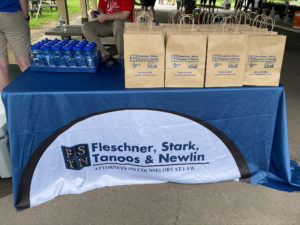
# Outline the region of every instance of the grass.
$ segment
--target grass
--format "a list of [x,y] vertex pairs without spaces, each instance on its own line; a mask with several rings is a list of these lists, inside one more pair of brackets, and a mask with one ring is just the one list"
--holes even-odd
[[[37,29],[41,27],[42,25],[47,23],[51,21],[57,21],[57,23],[59,23],[59,19],[57,10],[54,8],[52,8],[52,12],[50,12],[50,8],[43,8],[42,11],[42,15],[39,15],[37,20],[35,19],[36,15],[36,13],[35,12],[32,19],[31,17],[30,24],[31,29]],[[67,3],[69,16],[75,13],[81,12],[80,11],[80,0],[68,0]]]

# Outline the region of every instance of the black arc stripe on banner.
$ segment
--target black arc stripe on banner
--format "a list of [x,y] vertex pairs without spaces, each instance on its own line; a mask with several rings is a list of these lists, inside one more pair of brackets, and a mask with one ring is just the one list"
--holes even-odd
[[243,155],[239,149],[235,144],[228,136],[218,129],[210,124],[204,121],[189,115],[172,111],[159,109],[149,108],[123,108],[119,109],[116,109],[98,112],[89,114],[74,120],[68,124],[60,128],[47,138],[40,145],[34,152],[27,163],[23,171],[21,179],[19,185],[17,199],[16,204],[16,208],[20,210],[30,207],[30,189],[31,183],[35,169],[39,161],[43,154],[46,150],[55,140],[58,136],[71,127],[77,123],[82,121],[90,117],[102,114],[109,113],[117,111],[132,110],[139,110],[156,111],[168,113],[184,117],[193,121],[200,124],[208,129],[212,132],[224,143],[231,153],[238,167],[239,171],[241,175],[241,181],[244,182],[250,183],[250,178],[251,174],[249,168],[245,159]]

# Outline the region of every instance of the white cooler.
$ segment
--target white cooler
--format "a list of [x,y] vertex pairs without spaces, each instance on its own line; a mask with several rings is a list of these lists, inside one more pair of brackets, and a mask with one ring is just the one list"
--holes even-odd
[[11,164],[9,151],[8,140],[8,135],[6,123],[6,119],[5,110],[1,98],[0,101],[0,177],[2,178],[6,178],[11,177]]

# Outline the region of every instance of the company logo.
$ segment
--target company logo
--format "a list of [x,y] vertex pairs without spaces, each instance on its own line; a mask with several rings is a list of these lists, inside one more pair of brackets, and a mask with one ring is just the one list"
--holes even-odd
[[79,170],[83,168],[84,167],[91,166],[91,163],[89,153],[89,149],[88,144],[81,144],[70,147],[62,146],[61,145],[63,156],[64,156],[65,164],[67,169]]

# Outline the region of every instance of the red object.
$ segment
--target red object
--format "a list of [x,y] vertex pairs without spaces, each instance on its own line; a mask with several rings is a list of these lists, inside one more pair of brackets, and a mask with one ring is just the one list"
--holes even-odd
[[294,16],[293,27],[293,28],[300,29],[300,11],[296,11]]
[[99,0],[98,8],[99,8],[105,11],[107,13],[105,14],[110,14],[125,11],[130,11],[131,13],[128,18],[128,20],[129,18],[132,22],[133,20],[134,0]]

